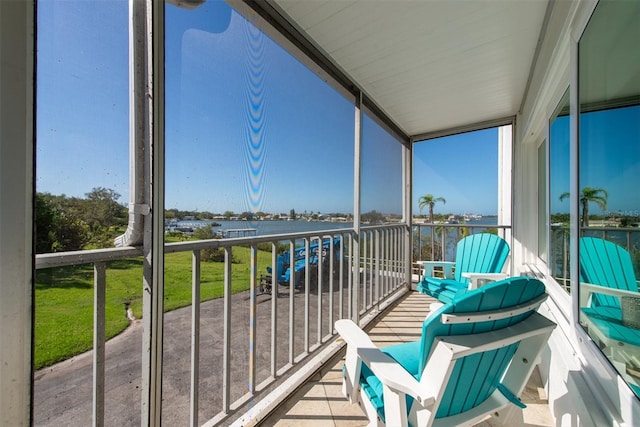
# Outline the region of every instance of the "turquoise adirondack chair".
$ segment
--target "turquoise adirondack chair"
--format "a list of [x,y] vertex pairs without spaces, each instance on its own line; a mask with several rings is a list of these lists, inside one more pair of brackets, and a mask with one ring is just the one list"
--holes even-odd
[[[480,233],[467,236],[459,241],[456,248],[455,262],[433,261],[418,261],[425,269],[424,277],[417,286],[418,291],[434,297],[443,302],[450,302],[456,295],[478,287],[480,280],[498,280],[506,278],[507,274],[501,272],[510,252],[510,248],[506,241],[497,235],[486,233]],[[444,278],[433,277],[433,267],[442,267],[445,274]]]
[[[579,244],[580,276],[581,283],[579,290],[581,314],[581,321],[587,328],[589,332],[614,351],[628,350],[629,345],[636,346],[635,352],[640,357],[640,324],[625,320],[622,307],[622,298],[630,298],[627,302],[637,304],[637,309],[631,311],[631,315],[640,316],[640,301],[639,284],[635,275],[631,257],[628,251],[615,243],[595,237],[582,237]],[[623,348],[622,344],[626,344],[627,348]]]
[[510,423],[522,421],[522,404],[518,398],[526,383],[555,324],[535,311],[546,298],[545,287],[538,279],[525,277],[515,277],[492,283],[461,295],[433,312],[424,320],[421,340],[378,349],[365,332],[350,320],[340,320],[334,325],[347,344],[343,383],[343,392],[351,403],[360,403],[372,425],[404,426],[473,425],[489,414],[499,414],[495,419]]

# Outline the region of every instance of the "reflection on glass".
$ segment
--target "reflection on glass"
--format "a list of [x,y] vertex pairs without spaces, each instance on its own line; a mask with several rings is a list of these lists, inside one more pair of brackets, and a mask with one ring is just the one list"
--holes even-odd
[[[208,1],[192,11],[166,5],[166,206],[178,224],[186,218],[221,224],[215,231],[252,227],[259,235],[308,230],[313,224],[317,230],[326,228],[327,223],[319,220],[352,216],[353,204],[354,125],[353,120],[354,105],[224,2]],[[201,226],[200,221],[190,225]]]
[[546,166],[546,149],[547,143],[544,141],[538,148],[538,256],[543,260],[547,261],[547,220],[546,209],[547,205]]
[[549,121],[549,133],[550,137],[549,150],[549,192],[550,216],[549,220],[550,228],[550,242],[549,246],[550,254],[548,262],[551,273],[566,291],[570,292],[569,281],[570,277],[569,270],[569,227],[570,207],[568,198],[569,180],[569,153],[570,149],[569,142],[569,91],[568,88]]
[[361,191],[361,220],[364,225],[369,225],[399,222],[402,217],[402,159],[403,147],[401,143],[366,114],[363,115],[362,136]]
[[636,190],[640,179],[640,78],[640,52],[637,48],[637,42],[640,38],[640,2],[600,2],[579,43],[580,171],[580,214],[581,234],[579,248],[580,270],[580,322],[621,376],[636,394],[640,396],[640,295],[638,291],[640,264],[640,193]]

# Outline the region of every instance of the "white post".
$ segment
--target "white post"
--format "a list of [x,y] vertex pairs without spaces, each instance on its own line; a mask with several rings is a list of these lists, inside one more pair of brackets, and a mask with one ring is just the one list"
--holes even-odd
[[[506,125],[498,128],[498,221],[498,225],[512,225],[512,210],[513,203],[512,199],[513,177],[512,169],[513,161],[513,125]],[[511,248],[514,248],[512,236],[512,229],[505,229],[505,234],[504,238],[509,244]],[[507,270],[513,272],[513,263],[510,258],[508,261]]]
[[33,252],[34,140],[33,92],[34,72],[34,1],[0,1],[0,207],[0,305],[0,424],[15,426],[26,426],[31,424],[32,366],[32,333],[34,256]]
[[144,191],[146,204],[151,207],[151,215],[144,215],[143,268],[143,327],[141,413],[141,425],[156,426],[161,425],[162,401],[163,316],[164,304],[164,181],[164,15],[164,4],[148,0],[144,2],[129,0],[135,22],[133,30],[136,36],[145,38],[145,51],[136,53],[136,58],[145,57],[146,80],[144,90],[138,88],[137,92],[145,95],[143,136],[146,149],[144,160],[145,186]]
[[407,145],[403,147],[403,209],[403,222],[406,224],[407,228],[404,234],[404,246],[405,252],[404,256],[405,268],[405,278],[408,290],[412,290],[412,263],[413,259],[412,226],[412,219],[413,215],[412,208],[412,185],[413,165],[412,161],[414,140],[412,138]]
[[353,219],[354,237],[352,241],[351,263],[353,280],[352,287],[352,311],[350,314],[352,320],[357,324],[359,323],[359,304],[360,268],[360,241],[361,187],[361,168],[362,146],[362,93],[359,92],[355,105],[355,111],[354,126],[355,130],[354,139],[354,215]]

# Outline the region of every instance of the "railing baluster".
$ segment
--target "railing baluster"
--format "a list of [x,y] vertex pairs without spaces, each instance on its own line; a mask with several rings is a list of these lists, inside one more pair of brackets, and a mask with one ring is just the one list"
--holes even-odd
[[348,318],[353,319],[355,313],[353,301],[353,284],[354,270],[357,266],[359,264],[359,260],[354,260],[353,235],[349,233],[348,237],[349,241],[348,253],[349,251],[348,264],[348,278],[347,282],[348,286]]
[[402,243],[402,235],[400,230],[396,229],[390,232],[395,236],[396,244],[396,257],[393,261],[395,268],[394,270],[395,274],[395,281],[394,289],[397,289],[402,283],[402,272],[401,270],[404,263],[401,261],[404,259],[403,256],[404,251],[402,250],[404,246]]
[[369,303],[366,308],[372,307],[375,303],[374,298],[374,286],[376,286],[377,278],[376,279],[375,260],[374,248],[375,240],[375,231],[368,232],[369,235],[369,274]]
[[395,243],[393,233],[389,231],[385,237],[387,249],[387,256],[385,260],[387,280],[385,284],[386,289],[385,295],[393,291],[394,287],[394,282],[393,275],[394,267],[393,267],[395,259],[394,257],[395,247]]
[[375,266],[376,274],[376,280],[375,296],[376,305],[380,300],[382,283],[384,275],[383,270],[381,259],[381,234],[380,230],[376,230],[375,235],[375,256],[376,268]]
[[[392,232],[391,234],[388,229],[385,235],[385,259],[388,266],[392,261]],[[385,283],[385,296],[391,292],[392,288],[392,282],[388,277]]]
[[[275,272],[272,276],[271,293],[271,367],[271,377],[276,379],[277,371],[277,357],[278,353],[277,348],[277,339],[278,325],[277,318],[278,312],[277,308],[278,298],[278,281],[276,277],[277,273],[277,266],[272,270]],[[276,245],[272,243],[272,265],[277,264],[277,256]]]
[[199,401],[199,362],[200,340],[200,286],[201,270],[200,268],[201,250],[194,250],[192,257],[192,310],[191,341],[191,371],[190,410],[190,425],[194,427],[199,425],[198,419]]
[[322,279],[323,241],[322,236],[318,236],[318,243],[317,264],[316,268],[317,278],[317,318],[317,344],[320,345],[322,341],[322,310],[323,306],[322,301]]
[[94,338],[93,367],[93,426],[104,426],[104,404],[105,382],[105,305],[106,283],[106,263],[97,261],[94,265]]
[[346,246],[344,241],[345,239],[345,235],[341,233],[340,237],[339,252],[340,259],[339,264],[339,315],[339,319],[345,319],[343,305],[344,307],[344,295],[343,291],[344,285],[344,268],[345,250]]
[[250,249],[250,270],[249,293],[249,354],[248,377],[248,390],[251,395],[255,394],[256,382],[256,288],[257,266],[257,248],[254,243]]
[[[295,342],[295,308],[294,304],[295,288],[295,274],[291,273],[289,281],[289,363],[293,366],[295,359],[295,350],[294,346]],[[290,266],[294,266],[294,259],[295,241],[291,240],[289,243]]]
[[[305,284],[304,282],[305,290],[305,317],[304,321],[305,325],[304,338],[304,344],[305,354],[310,352],[310,282],[310,277],[309,262],[310,258],[309,254],[310,248],[310,238],[305,238],[304,241],[306,257],[305,258]],[[295,275],[294,269],[294,265],[292,262],[291,267],[291,275]]]
[[387,245],[387,256],[385,260],[385,273],[386,277],[385,290],[385,295],[386,295],[392,292],[394,288],[394,279],[393,275],[395,267],[395,260],[394,256],[395,252],[395,243],[393,231],[388,233],[386,233],[385,240],[385,245]]
[[334,244],[336,236],[331,234],[330,238],[329,251],[329,273],[328,271],[329,282],[328,286],[329,286],[328,294],[329,298],[329,308],[328,331],[330,335],[334,335],[334,300],[333,302],[334,294],[333,290],[334,284],[334,270],[335,266],[334,261],[335,253]]
[[231,291],[232,287],[232,247],[224,247],[225,255],[224,286],[224,301],[223,316],[224,314],[223,325],[224,329],[223,336],[223,377],[222,396],[223,400],[222,407],[222,412],[225,414],[229,413],[230,408],[231,374],[231,362],[230,358],[231,352],[231,301],[232,295]]

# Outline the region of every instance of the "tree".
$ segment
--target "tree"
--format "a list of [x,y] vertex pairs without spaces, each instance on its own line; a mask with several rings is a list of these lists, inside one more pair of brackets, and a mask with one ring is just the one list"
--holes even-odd
[[81,250],[88,240],[87,228],[83,221],[75,217],[69,213],[69,209],[65,208],[62,202],[67,198],[64,196],[53,196],[47,193],[37,193],[35,200],[35,223],[36,253],[46,253],[62,251],[66,251]]
[[38,253],[79,250],[83,249],[113,247],[113,238],[122,233],[128,218],[126,207],[118,203],[120,195],[114,190],[98,187],[87,193],[85,199],[63,195],[53,195],[46,193],[37,193],[35,202],[36,226],[36,249]]
[[425,206],[429,206],[429,222],[433,224],[433,211],[434,207],[437,202],[441,202],[446,205],[446,200],[441,197],[434,197],[431,193],[426,195],[422,196],[418,199],[420,212],[422,212],[422,210]]
[[228,220],[233,216],[234,216],[234,212],[230,211],[228,211],[228,210],[224,212],[223,216]]
[[366,223],[375,224],[381,224],[385,222],[385,218],[383,214],[374,210],[368,212],[361,215],[361,220]]
[[[201,250],[201,261],[218,262],[224,262],[225,258],[225,252],[223,248],[210,248]],[[193,237],[197,240],[205,240],[217,238],[217,237],[210,226],[206,226],[204,227],[196,228],[193,233]],[[232,257],[232,263],[233,261],[233,255]]]
[[85,194],[86,198],[86,206],[84,214],[85,220],[93,231],[103,228],[107,228],[116,225],[126,224],[127,212],[126,208],[118,202],[120,194],[113,190],[102,187],[96,187],[90,192]]
[[252,220],[254,219],[254,215],[252,212],[246,211],[239,215],[239,218],[242,220]]
[[[603,211],[606,210],[607,205],[608,193],[605,189],[599,188],[584,187],[580,194],[580,202],[582,206],[581,227],[589,227],[589,210],[588,206],[590,202],[596,203]],[[560,195],[560,201],[570,197],[570,192],[566,192]]]

